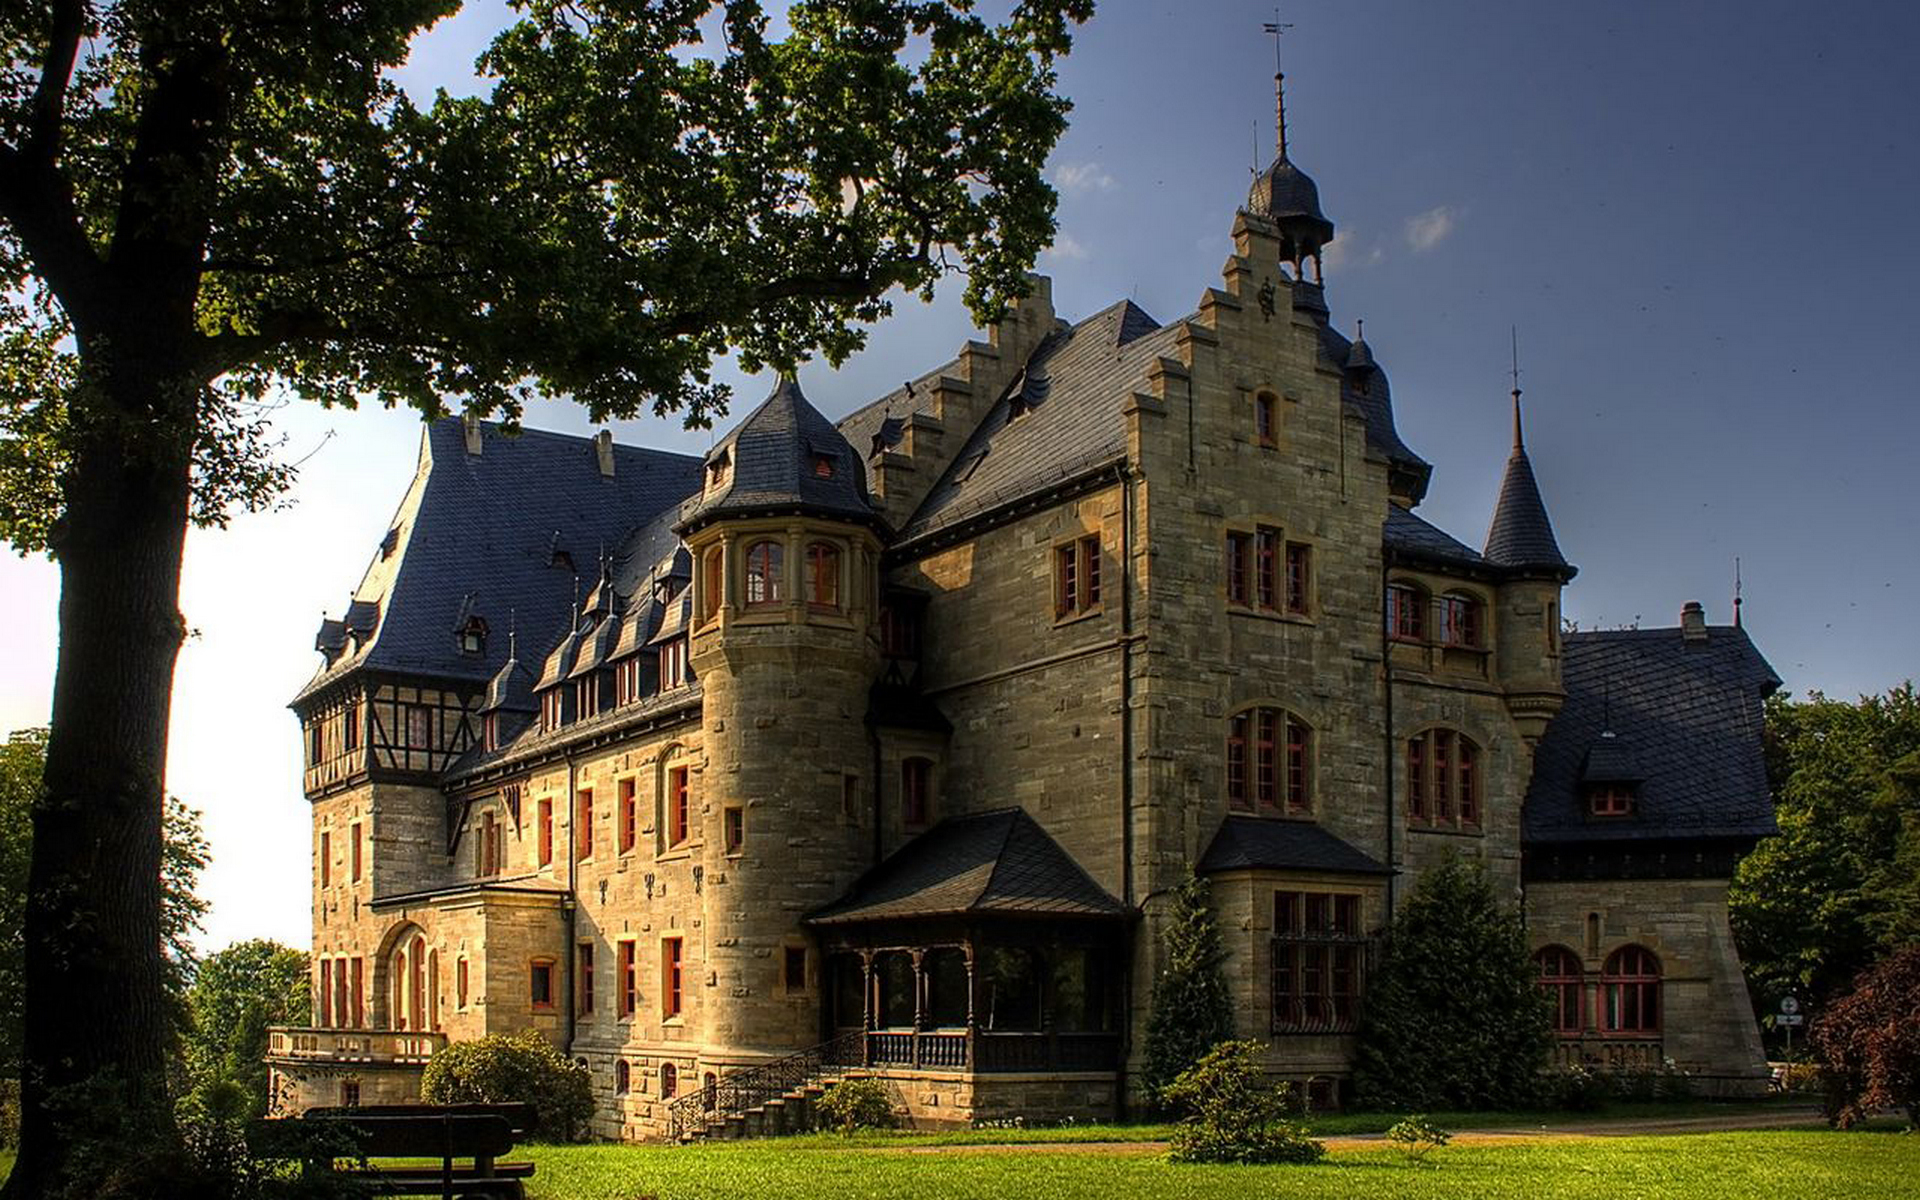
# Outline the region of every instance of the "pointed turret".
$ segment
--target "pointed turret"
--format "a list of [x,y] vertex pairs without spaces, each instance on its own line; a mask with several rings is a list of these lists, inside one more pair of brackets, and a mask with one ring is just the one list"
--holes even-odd
[[1555,574],[1564,580],[1572,578],[1576,570],[1561,554],[1524,445],[1518,380],[1513,390],[1513,445],[1484,548],[1484,556],[1493,564],[1514,570]]

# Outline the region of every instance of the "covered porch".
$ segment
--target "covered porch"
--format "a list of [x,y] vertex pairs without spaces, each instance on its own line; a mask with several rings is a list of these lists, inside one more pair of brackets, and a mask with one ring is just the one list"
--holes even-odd
[[826,964],[821,1033],[857,1066],[888,1070],[1008,1074],[1114,1072],[1122,1062],[1128,923],[1125,907],[1097,885],[1023,810],[1009,809],[947,820],[916,839],[855,884],[845,897],[809,916]]

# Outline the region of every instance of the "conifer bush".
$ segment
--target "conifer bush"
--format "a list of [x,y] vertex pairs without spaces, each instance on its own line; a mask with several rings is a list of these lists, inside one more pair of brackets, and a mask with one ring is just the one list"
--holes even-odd
[[1148,1098],[1156,1106],[1163,1104],[1162,1090],[1206,1055],[1216,1044],[1232,1037],[1232,1005],[1220,966],[1225,953],[1209,902],[1211,892],[1206,880],[1192,874],[1173,891],[1164,935],[1162,967],[1154,982],[1145,1034],[1145,1068],[1143,1082]]
[[1325,1155],[1325,1144],[1311,1137],[1305,1126],[1289,1119],[1288,1099],[1266,1076],[1258,1060],[1263,1044],[1250,1040],[1221,1042],[1163,1089],[1163,1101],[1183,1116],[1172,1136],[1169,1158],[1177,1163],[1311,1163]]
[[1451,857],[1425,872],[1387,931],[1377,968],[1369,981],[1357,1042],[1353,1082],[1361,1106],[1399,1111],[1482,1109],[1525,1106],[1537,1101],[1552,1040],[1550,1002],[1540,989],[1517,911],[1499,901],[1487,873],[1478,863]]
[[1920,942],[1891,954],[1859,977],[1852,992],[1829,1005],[1813,1026],[1811,1041],[1821,1061],[1828,1120],[1845,1129],[1884,1109],[1902,1110],[1911,1124],[1920,1128]]
[[588,1068],[570,1061],[539,1033],[531,1030],[508,1035],[498,1034],[453,1043],[438,1051],[429,1061],[422,1074],[422,1099],[433,1104],[482,1103],[527,1103],[535,1110],[534,1137],[552,1141],[575,1141],[583,1136],[594,1109]]

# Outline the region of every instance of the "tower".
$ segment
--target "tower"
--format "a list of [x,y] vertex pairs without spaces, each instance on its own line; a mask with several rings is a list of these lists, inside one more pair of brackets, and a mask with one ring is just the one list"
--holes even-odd
[[704,691],[705,755],[695,806],[707,848],[703,911],[708,1009],[702,1016],[709,1060],[723,1065],[819,1041],[818,963],[800,926],[800,917],[839,894],[868,863],[871,775],[874,748],[865,722],[868,692],[880,666],[875,626],[881,523],[866,491],[863,464],[850,445],[788,378],[707,456],[702,489],[686,504],[677,527],[695,566],[690,659]]

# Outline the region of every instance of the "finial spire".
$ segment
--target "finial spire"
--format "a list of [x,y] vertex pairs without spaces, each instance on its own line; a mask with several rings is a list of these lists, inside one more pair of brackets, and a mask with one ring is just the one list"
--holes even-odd
[[1735,571],[1733,606],[1733,624],[1736,629],[1742,628],[1742,606],[1743,602],[1740,558],[1736,556],[1734,565]]
[[1522,391],[1519,384],[1520,371],[1518,367],[1517,348],[1517,326],[1512,326],[1511,330],[1512,338],[1512,360],[1511,375],[1513,384],[1511,393],[1512,401],[1513,448],[1516,453],[1524,450],[1522,431],[1521,406],[1521,397]]
[[1286,125],[1284,106],[1283,75],[1280,64],[1280,40],[1284,31],[1293,28],[1293,23],[1284,23],[1279,20],[1279,10],[1276,6],[1274,22],[1263,24],[1263,31],[1273,37],[1275,50],[1276,144],[1278,161],[1287,162]]
[[1364,341],[1364,318],[1356,318],[1356,340]]

